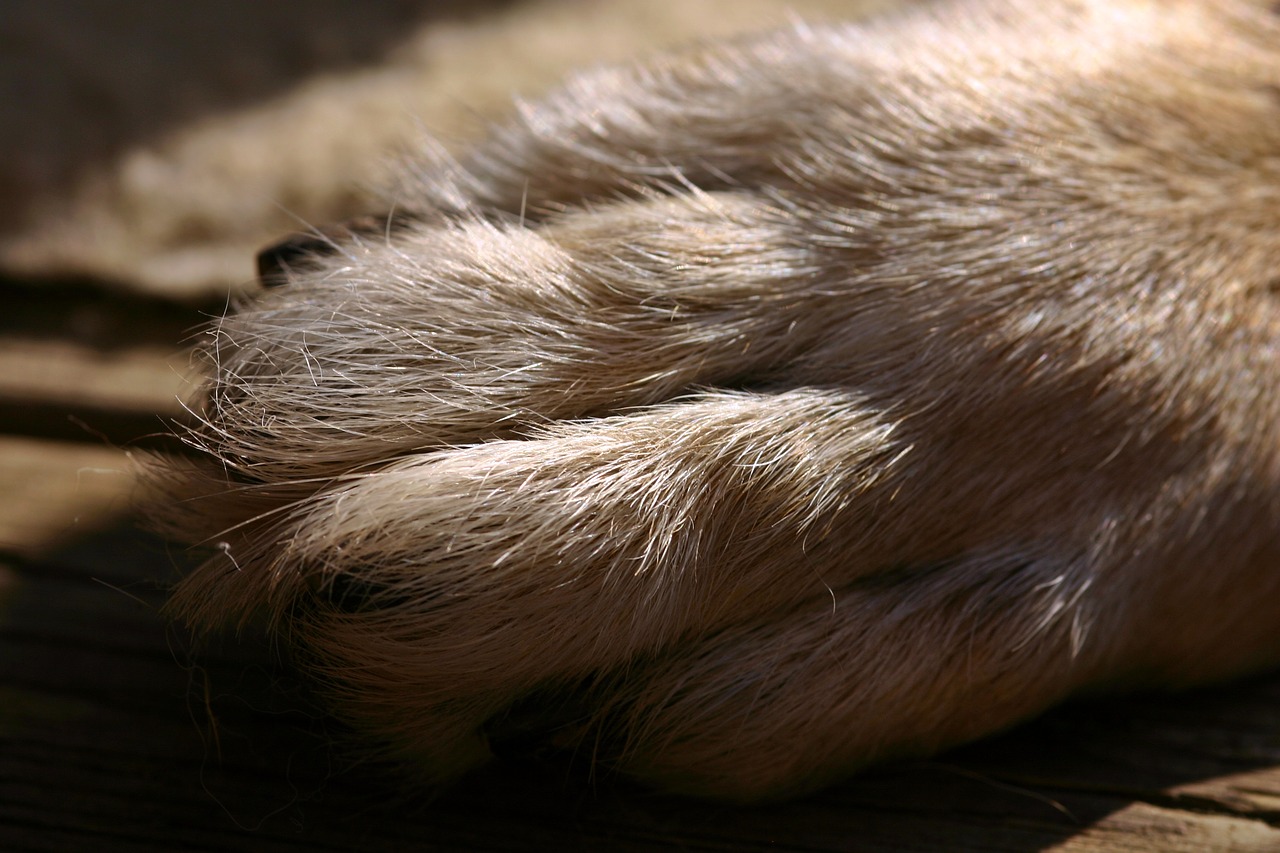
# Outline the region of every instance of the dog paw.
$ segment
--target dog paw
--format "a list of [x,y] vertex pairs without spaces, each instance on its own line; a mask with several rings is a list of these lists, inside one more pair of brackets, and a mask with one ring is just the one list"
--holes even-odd
[[1031,3],[970,4],[861,27],[801,28],[581,75],[455,160],[437,154],[404,180],[395,222],[353,227],[311,249],[296,244],[266,259],[275,287],[209,332],[210,377],[190,440],[202,457],[174,474],[179,529],[222,545],[177,591],[176,611],[205,626],[265,612],[326,687],[335,710],[437,781],[454,777],[509,743],[551,743],[672,790],[744,799],[795,793],[884,757],[927,753],[1008,726],[1083,688],[1215,678],[1277,658],[1277,419],[1275,270],[1280,254],[1277,105],[1280,32],[1267,13],[1240,3],[1084,3],[1044,10]]

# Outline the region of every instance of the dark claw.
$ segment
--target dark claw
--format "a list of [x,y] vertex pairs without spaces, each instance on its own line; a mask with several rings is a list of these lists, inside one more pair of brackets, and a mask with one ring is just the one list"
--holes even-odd
[[389,229],[394,231],[401,227],[402,221],[394,217],[366,215],[343,222],[315,228],[307,232],[295,232],[261,250],[257,255],[257,269],[260,282],[267,288],[285,283],[288,279],[288,273],[314,263],[320,258],[333,254],[341,244],[349,242],[357,236],[381,235]]

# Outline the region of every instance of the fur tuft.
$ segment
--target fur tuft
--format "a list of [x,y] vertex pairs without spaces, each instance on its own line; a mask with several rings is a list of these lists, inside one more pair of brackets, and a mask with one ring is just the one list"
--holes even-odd
[[323,684],[337,712],[440,783],[489,758],[493,745],[524,739],[592,753],[605,765],[674,791],[744,800],[798,794],[875,760],[931,752],[1013,724],[1080,690],[1212,680],[1280,660],[1280,315],[1275,296],[1280,234],[1280,20],[1260,4],[1214,0],[1018,2],[946,5],[864,26],[802,27],[581,74],[456,158],[431,150],[396,190],[394,228],[353,228],[325,251],[272,275],[280,285],[214,327],[207,350],[212,369],[190,440],[201,458],[170,469],[171,525],[216,550],[177,590],[173,612],[203,628],[264,612]]

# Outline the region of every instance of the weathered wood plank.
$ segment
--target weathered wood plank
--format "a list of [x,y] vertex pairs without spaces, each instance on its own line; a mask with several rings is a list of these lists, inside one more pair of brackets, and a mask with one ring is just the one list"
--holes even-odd
[[[1068,708],[1000,739],[930,761],[879,770],[800,803],[744,810],[665,799],[556,768],[517,765],[492,769],[433,804],[422,804],[376,768],[349,768],[344,751],[327,740],[340,731],[310,704],[291,673],[265,646],[225,644],[192,660],[157,611],[171,568],[163,545],[118,525],[34,558],[6,560],[0,635],[0,843],[6,849],[64,849],[69,844],[105,849],[396,849],[409,843],[429,849],[765,850],[1174,851],[1280,850],[1280,819],[1267,799],[1280,785],[1273,709],[1280,707],[1280,677],[1180,697],[1115,700]],[[94,554],[104,563],[135,555],[132,565],[108,586],[94,580]]]
[[213,305],[191,305],[159,299],[115,296],[91,287],[18,287],[10,284],[11,309],[0,315],[0,434],[115,445],[142,443],[174,444],[162,438],[166,420],[184,418],[180,399],[187,397],[197,370],[188,351],[179,347],[177,341],[198,335],[194,330],[221,308]]
[[128,511],[137,485],[135,472],[127,452],[92,444],[70,444],[0,435],[0,520],[0,549],[32,554],[92,530],[98,520],[117,516]]
[[190,385],[194,371],[187,358],[177,354],[169,347],[147,346],[102,350],[59,339],[47,340],[0,336],[0,399],[11,397],[61,402],[69,407],[85,404],[142,411],[153,414],[180,415],[182,410],[177,401]]

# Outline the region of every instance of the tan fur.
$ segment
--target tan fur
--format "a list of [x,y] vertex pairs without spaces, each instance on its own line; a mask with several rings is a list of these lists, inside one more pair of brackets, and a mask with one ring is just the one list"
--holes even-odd
[[667,789],[741,800],[797,794],[878,759],[926,753],[1003,728],[1082,690],[1194,684],[1280,660],[1280,410],[1276,273],[1280,253],[1280,19],[1263,4],[1209,0],[956,3],[859,27],[803,27],[580,75],[456,159],[429,148],[389,195],[396,214],[385,234],[355,234],[210,332],[211,379],[191,441],[208,457],[170,475],[181,504],[175,527],[221,548],[177,591],[176,610],[203,627],[264,612],[323,682],[338,713],[441,782],[475,765],[508,738],[540,738]]

